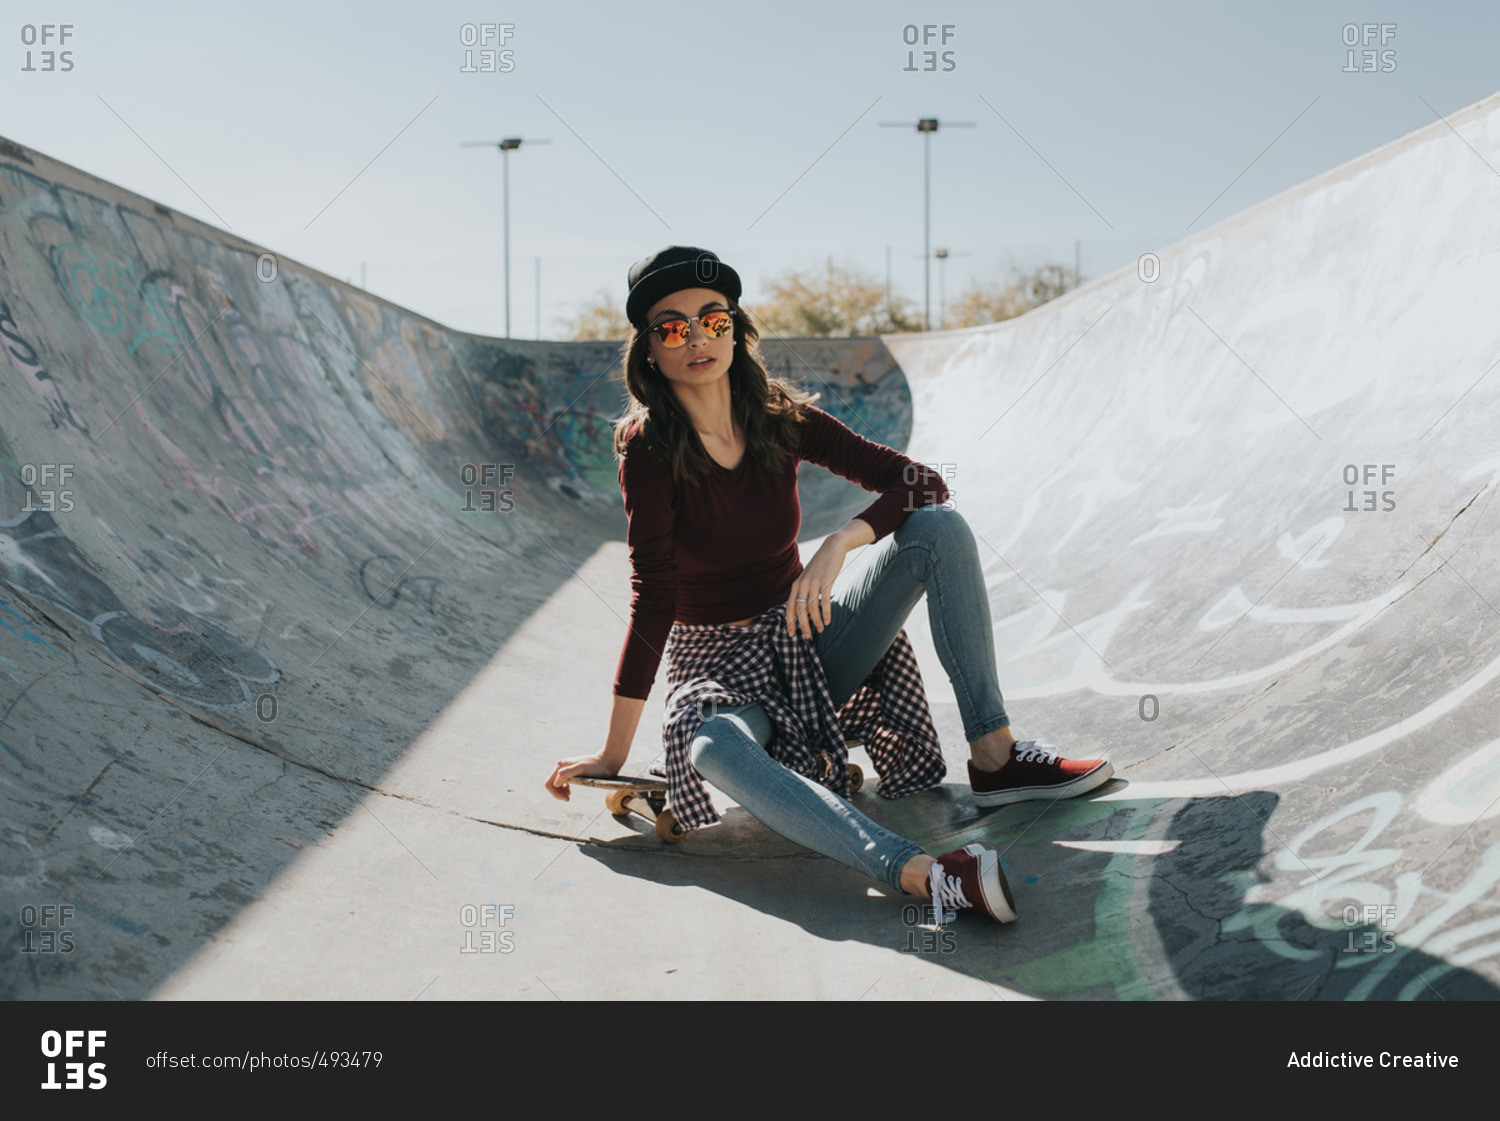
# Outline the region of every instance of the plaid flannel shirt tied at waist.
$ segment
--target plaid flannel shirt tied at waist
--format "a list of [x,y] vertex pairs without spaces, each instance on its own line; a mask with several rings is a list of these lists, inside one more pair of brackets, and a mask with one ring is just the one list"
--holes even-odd
[[[663,734],[664,754],[653,770],[666,776],[669,804],[679,823],[689,831],[720,819],[690,758],[690,746],[705,718],[714,715],[709,701],[720,707],[760,703],[776,731],[767,753],[775,760],[848,798],[846,736],[863,742],[881,779],[878,792],[887,799],[906,796],[937,786],[947,773],[916,659],[904,628],[847,703],[835,712],[823,668],[811,639],[787,633],[785,603],[774,605],[749,625],[673,623],[667,641],[668,685]],[[819,753],[829,753],[833,764],[824,777]]]

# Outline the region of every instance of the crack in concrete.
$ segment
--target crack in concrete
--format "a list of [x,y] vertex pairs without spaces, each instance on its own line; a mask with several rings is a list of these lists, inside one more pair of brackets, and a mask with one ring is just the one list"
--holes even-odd
[[32,688],[52,675],[53,671],[49,669],[25,685],[21,691],[0,716],[0,719],[8,720],[15,708]]
[[1486,490],[1490,489],[1490,483],[1486,483],[1450,519],[1432,539],[1420,554],[1398,575],[1397,579],[1404,577],[1408,571],[1430,551],[1434,550],[1437,544],[1445,535],[1457,520]]
[[[256,801],[265,790],[280,783],[287,777],[288,769],[288,761],[283,758],[280,762],[279,772],[267,781],[259,785],[245,795],[241,802],[247,807],[252,807]],[[226,818],[226,823],[233,824],[240,814],[238,811],[229,813]]]
[[1169,754],[1179,748],[1184,747],[1191,749],[1191,744],[1204,738],[1221,725],[1237,716],[1252,705],[1260,701],[1282,679],[1279,675],[1257,693],[1245,699],[1242,703],[1208,726],[1180,741],[1167,746],[1149,756],[1131,763],[1121,768],[1121,772],[1142,768],[1153,761]]
[[1172,880],[1170,876],[1159,873],[1156,878],[1169,887],[1181,897],[1181,905],[1187,910],[1193,913],[1214,929],[1214,945],[1220,945],[1223,941],[1223,927],[1226,917],[1211,914],[1202,910],[1192,902],[1188,891]]
[[821,855],[810,850],[796,852],[743,855],[718,851],[710,852],[697,852],[655,840],[651,834],[636,834],[642,844],[638,847],[627,837],[610,840],[602,840],[554,832],[476,817],[436,806],[428,806],[464,819],[507,830],[544,838],[562,840],[577,845],[652,856],[671,856],[690,859],[703,859],[721,863],[824,859]]
[[49,839],[53,837],[57,831],[68,819],[89,797],[95,787],[105,774],[119,760],[109,759],[81,795],[72,800],[67,812],[49,829],[48,834]]
[[56,619],[44,609],[38,597],[0,576],[0,585],[12,592],[23,605],[29,607],[36,617],[30,621],[48,626],[70,640],[77,641],[79,636],[69,629],[60,620]]
[[673,847],[659,841],[637,847],[628,843],[628,838],[603,841],[477,817],[406,794],[343,775],[299,757],[247,734],[218,719],[196,709],[135,674],[123,671],[122,667],[102,655],[95,655],[107,666],[123,672],[134,681],[155,693],[195,721],[274,756],[283,762],[283,773],[271,782],[279,782],[285,775],[285,764],[291,764],[331,779],[349,788],[355,788],[393,798],[477,823],[551,839],[564,840],[575,844],[656,855],[665,855],[733,861],[800,859],[818,855],[798,853],[742,856],[720,853],[697,853],[673,851]]

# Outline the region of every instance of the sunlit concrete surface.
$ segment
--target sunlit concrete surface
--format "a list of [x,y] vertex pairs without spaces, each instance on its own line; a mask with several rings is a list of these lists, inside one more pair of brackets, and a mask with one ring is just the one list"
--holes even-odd
[[[960,721],[921,606],[908,623],[951,769],[943,789],[895,802],[860,793],[867,812],[938,853],[976,839],[1004,850],[1021,920],[1001,930],[967,914],[942,933],[860,875],[780,841],[721,796],[726,820],[670,848],[581,788],[565,806],[541,789],[553,760],[601,746],[628,609],[629,564],[608,424],[623,404],[616,345],[513,342],[462,334],[13,143],[0,141],[0,894],[7,999],[613,997],[1490,999],[1500,990],[1500,554],[1496,542],[1500,236],[1500,94],[1338,168],[1020,318],[988,328],[858,341],[768,340],[767,359],[853,428],[944,470],[985,562],[1001,683],[1017,733],[1113,760],[1120,780],[1081,801],[980,813],[968,802]],[[804,467],[804,554],[869,500],[851,483]],[[657,681],[631,759],[643,771],[659,748],[663,681]]]

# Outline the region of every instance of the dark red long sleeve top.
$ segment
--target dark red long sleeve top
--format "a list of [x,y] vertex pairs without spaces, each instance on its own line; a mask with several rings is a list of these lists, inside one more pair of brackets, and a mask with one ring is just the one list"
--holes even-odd
[[797,542],[802,512],[796,484],[798,464],[805,459],[881,495],[857,516],[873,528],[877,542],[895,531],[917,507],[947,502],[950,493],[940,474],[888,447],[863,438],[821,409],[809,405],[799,447],[782,472],[771,474],[747,451],[732,471],[710,459],[709,474],[697,484],[674,485],[669,465],[644,448],[639,430],[631,435],[618,471],[628,524],[627,540],[633,569],[630,626],[617,667],[614,694],[639,699],[648,698],[674,619],[687,624],[730,622],[759,615],[786,598],[802,567]]

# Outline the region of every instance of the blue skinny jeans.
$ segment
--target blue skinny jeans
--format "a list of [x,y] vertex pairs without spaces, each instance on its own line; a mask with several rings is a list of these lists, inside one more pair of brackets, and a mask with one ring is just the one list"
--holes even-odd
[[[813,628],[813,645],[823,667],[835,709],[842,707],[889,648],[917,601],[926,593],[934,644],[954,690],[968,742],[1009,723],[999,688],[988,599],[973,533],[959,513],[939,505],[915,509],[892,535],[865,549],[839,576],[833,593],[832,620],[821,632]],[[767,752],[776,730],[760,704],[722,707],[702,725],[690,748],[694,769],[773,831],[802,846],[864,872],[900,891],[900,870],[922,847],[883,828],[835,793],[773,760]]]

